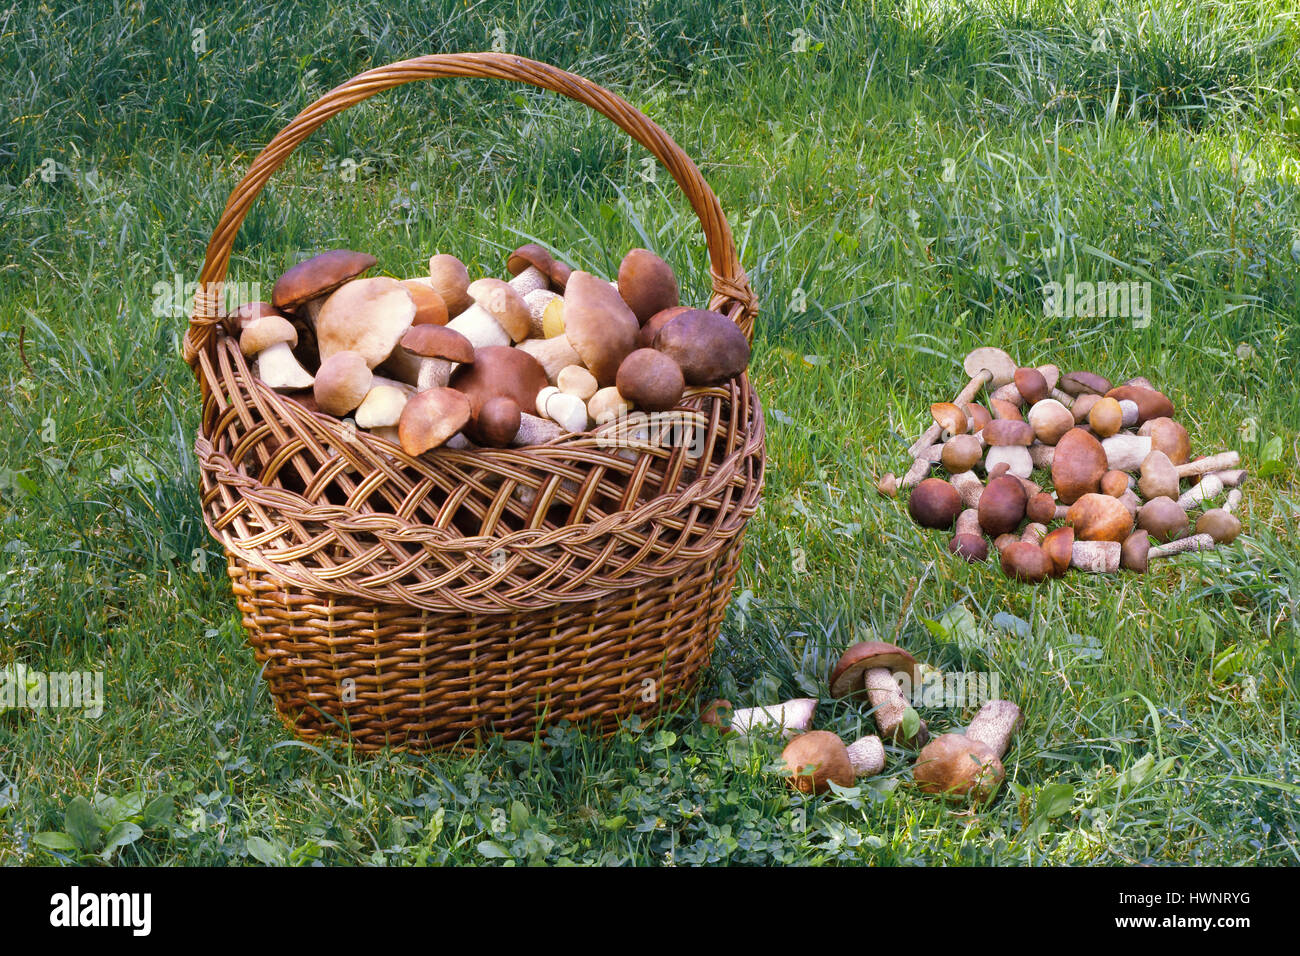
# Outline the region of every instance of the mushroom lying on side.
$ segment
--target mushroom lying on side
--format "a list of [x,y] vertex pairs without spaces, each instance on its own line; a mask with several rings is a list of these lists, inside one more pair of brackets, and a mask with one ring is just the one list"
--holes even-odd
[[723,733],[734,732],[742,736],[765,731],[777,731],[787,736],[805,732],[811,727],[818,702],[812,698],[796,698],[780,704],[743,709],[734,709],[729,701],[718,699],[711,702],[701,714],[702,722],[718,727]]
[[528,309],[521,296],[506,282],[493,278],[483,278],[470,283],[466,291],[473,303],[445,326],[463,335],[475,349],[493,346],[506,346],[526,339],[530,332],[530,320]]
[[317,314],[316,329],[322,362],[342,351],[357,352],[363,356],[369,368],[374,369],[387,360],[413,322],[416,312],[415,303],[410,294],[397,279],[382,276],[353,280],[341,286],[327,298]]
[[856,776],[850,755],[842,740],[836,734],[826,731],[812,731],[795,736],[787,745],[781,756],[788,769],[790,784],[803,793],[820,794],[829,789],[831,783],[847,788],[852,786]]
[[925,722],[919,718],[915,732],[909,737],[905,730],[906,715],[910,706],[895,677],[895,672],[905,673],[912,687],[918,687],[920,679],[919,663],[906,651],[896,645],[879,641],[865,641],[853,645],[844,652],[832,671],[829,680],[831,696],[839,698],[865,691],[873,708],[876,724],[882,738],[910,746],[918,746],[929,738]]
[[277,309],[300,312],[314,325],[321,307],[328,296],[345,283],[362,274],[375,265],[377,261],[374,256],[345,249],[327,251],[293,266],[278,278],[272,289],[272,302]]
[[964,734],[945,734],[933,740],[922,749],[914,767],[913,776],[923,792],[942,795],[950,799],[984,802],[998,790],[1006,774],[1000,758],[1005,755],[1012,737],[1022,721],[1020,710],[1014,703],[994,699],[982,707]]

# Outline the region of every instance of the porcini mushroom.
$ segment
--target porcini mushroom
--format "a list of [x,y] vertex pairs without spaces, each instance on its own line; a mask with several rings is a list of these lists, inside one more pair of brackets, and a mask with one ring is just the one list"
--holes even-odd
[[609,284],[587,272],[575,271],[570,277],[564,303],[564,333],[548,338],[521,343],[520,348],[535,357],[546,371],[548,381],[552,381],[562,368],[575,364],[584,365],[603,387],[614,383],[619,365],[635,349],[639,327],[636,318]]
[[618,270],[617,283],[618,292],[636,318],[639,325],[644,325],[654,314],[679,305],[679,290],[675,275],[666,262],[645,248],[634,248],[625,255]]
[[442,445],[465,426],[470,418],[470,403],[467,397],[453,388],[437,387],[416,394],[406,402],[398,422],[398,433],[401,446],[408,455],[417,456]]
[[446,327],[463,335],[475,349],[494,346],[506,346],[526,339],[530,331],[530,321],[528,309],[522,298],[507,282],[493,278],[482,278],[468,284],[467,293],[473,303],[449,322]]
[[419,366],[415,384],[418,391],[447,386],[453,368],[458,364],[465,364],[474,362],[474,348],[464,336],[447,326],[433,325],[417,325],[410,328],[400,340],[401,348],[419,358]]
[[1048,398],[1034,404],[1029,412],[1027,420],[1037,439],[1045,445],[1054,446],[1064,434],[1074,427],[1075,422],[1070,410],[1057,400]]
[[303,313],[309,322],[314,323],[320,308],[327,297],[339,287],[373,267],[377,261],[374,256],[345,249],[327,251],[293,266],[278,278],[272,290],[272,304],[279,309]]
[[929,738],[924,720],[919,720],[915,734],[908,738],[904,727],[906,714],[910,706],[895,677],[896,673],[904,673],[911,687],[919,687],[921,674],[919,665],[913,656],[901,647],[881,641],[865,641],[854,644],[843,653],[830,674],[828,683],[832,697],[841,698],[865,691],[874,711],[874,718],[881,737],[909,746],[918,746]]
[[1189,528],[1189,520],[1183,508],[1170,498],[1161,496],[1148,501],[1138,510],[1137,521],[1138,527],[1148,532],[1159,541],[1167,542],[1186,533]]
[[928,478],[920,483],[912,492],[909,502],[909,511],[914,520],[924,527],[945,529],[951,527],[962,507],[961,497],[955,488],[948,482],[939,478]]
[[[987,385],[999,387],[1013,381],[1016,364],[1006,352],[992,347],[982,347],[967,353],[962,366],[970,379],[954,400],[954,405],[963,406],[972,402],[979,390]],[[909,454],[915,459],[923,449],[933,444],[940,434],[941,427],[936,423],[926,430],[909,449]]]
[[400,440],[397,427],[402,412],[408,400],[409,392],[395,385],[379,384],[371,388],[359,406],[355,409],[354,420],[358,427],[367,429],[378,436],[399,444]]
[[313,375],[301,366],[291,350],[297,345],[298,335],[292,323],[279,315],[266,314],[247,323],[240,334],[240,350],[247,357],[257,356],[257,376],[269,387],[289,391],[310,388],[314,381]]
[[1003,475],[990,480],[980,497],[978,508],[979,523],[987,534],[994,536],[1015,531],[1025,516],[1028,497],[1021,482],[1014,475]]
[[1133,517],[1117,498],[1098,493],[1089,493],[1080,497],[1070,506],[1066,519],[1074,529],[1077,539],[1084,541],[1105,541],[1122,542],[1133,529]]
[[1153,449],[1146,457],[1141,464],[1138,488],[1144,498],[1149,500],[1160,497],[1175,498],[1179,495],[1179,480],[1175,466],[1167,455],[1158,449]]
[[692,309],[675,316],[663,325],[654,339],[654,348],[672,358],[681,369],[686,385],[703,386],[720,384],[742,373],[748,365],[750,354],[750,343],[734,322],[719,313],[707,310]]
[[416,312],[416,306],[409,293],[397,279],[380,276],[349,281],[330,294],[320,308],[316,318],[316,331],[322,362],[343,350],[360,353],[372,370],[387,359],[411,325]]
[[1138,435],[1151,438],[1153,450],[1158,450],[1164,453],[1172,464],[1179,465],[1188,461],[1191,451],[1190,438],[1185,428],[1179,423],[1169,417],[1157,417],[1145,421],[1138,429]]
[[365,357],[357,351],[339,351],[323,360],[316,374],[313,389],[316,402],[319,408],[326,413],[341,417],[354,410],[363,402],[373,383],[373,374]]
[[793,738],[785,747],[782,758],[788,767],[790,784],[803,793],[820,794],[829,789],[831,783],[844,787],[852,787],[856,775],[848,751],[843,742],[836,734],[826,731],[809,731]]
[[1101,477],[1108,469],[1106,454],[1100,442],[1091,434],[1080,428],[1072,428],[1060,439],[1055,447],[1051,468],[1053,485],[1060,501],[1068,506],[1084,495],[1098,490]]
[[469,307],[473,301],[468,292],[470,280],[467,268],[461,260],[449,254],[434,254],[429,261],[429,279],[433,289],[443,299],[449,318],[454,318]]
[[676,406],[681,399],[685,386],[683,373],[675,361],[666,353],[655,349],[637,349],[629,354],[619,366],[615,382],[618,392],[639,408],[650,412],[665,411]]
[[941,795],[951,799],[984,802],[996,792],[1005,777],[1005,770],[1001,762],[1022,719],[1019,707],[1007,701],[996,700],[985,703],[964,734],[945,734],[931,741],[921,752],[914,766],[913,776],[923,792]]

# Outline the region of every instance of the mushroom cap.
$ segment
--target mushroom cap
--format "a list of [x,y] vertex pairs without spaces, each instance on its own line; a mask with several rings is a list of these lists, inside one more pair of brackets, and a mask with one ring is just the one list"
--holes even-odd
[[718,728],[723,735],[731,732],[731,718],[735,708],[729,700],[722,698],[715,698],[701,711],[700,718],[701,722]]
[[963,410],[970,420],[969,430],[973,433],[979,433],[992,419],[991,413],[981,404],[972,402],[963,406]]
[[637,345],[641,348],[653,348],[654,340],[663,325],[680,314],[691,311],[691,307],[677,305],[672,307],[664,309],[650,317],[642,326],[638,334]]
[[1099,483],[1102,494],[1116,498],[1121,497],[1128,488],[1131,479],[1127,472],[1115,470],[1110,470],[1103,475]]
[[1097,491],[1101,478],[1109,468],[1105,450],[1095,436],[1080,428],[1072,428],[1057,443],[1051,470],[1053,484],[1061,503],[1069,505],[1085,494]]
[[984,426],[982,433],[986,442],[990,446],[1023,446],[1028,447],[1034,441],[1034,431],[1030,424],[1022,420],[996,419]]
[[429,261],[429,277],[432,287],[444,301],[449,317],[454,317],[464,311],[473,301],[467,291],[470,284],[468,271],[463,262],[452,254],[434,254]]
[[1048,397],[1050,393],[1050,387],[1042,372],[1035,368],[1020,368],[1015,371],[1013,378],[1013,383],[1025,402],[1032,405]]
[[277,279],[272,289],[272,301],[276,308],[288,310],[294,309],[311,300],[332,292],[346,282],[360,275],[375,265],[377,261],[374,256],[345,249],[328,251],[294,265]]
[[507,269],[511,276],[517,276],[531,266],[544,274],[549,278],[555,262],[550,252],[538,243],[526,243],[513,251],[507,258]]
[[1068,394],[1075,396],[1086,394],[1105,395],[1111,388],[1111,382],[1102,376],[1086,371],[1074,371],[1066,374],[1061,382],[1061,390]]
[[1161,496],[1148,501],[1139,508],[1137,519],[1137,527],[1147,531],[1159,541],[1166,542],[1185,535],[1191,526],[1185,511],[1176,501],[1169,497]]
[[842,787],[852,787],[856,777],[847,748],[837,735],[828,731],[809,731],[793,738],[784,749],[782,756],[790,772],[789,780],[792,786],[804,793],[819,794],[828,790],[831,782]]
[[322,411],[341,417],[356,409],[364,400],[373,383],[373,373],[364,356],[354,351],[340,351],[323,360],[315,376],[313,394],[317,404]]
[[1106,391],[1106,397],[1121,400],[1132,400],[1138,407],[1138,421],[1139,426],[1152,419],[1173,416],[1174,410],[1172,403],[1164,394],[1156,390],[1135,385],[1122,385]]
[[578,365],[571,365],[563,368],[557,373],[556,384],[560,391],[574,395],[585,402],[592,398],[600,386],[594,376],[585,367]]
[[465,394],[471,403],[472,416],[476,418],[480,410],[489,399],[498,396],[508,397],[515,401],[521,412],[537,415],[536,398],[538,393],[548,385],[543,367],[533,356],[519,349],[507,346],[488,346],[476,350],[473,364],[460,364],[450,375],[449,386]]
[[341,351],[354,351],[363,355],[370,368],[374,369],[388,358],[414,319],[416,308],[414,299],[398,280],[382,276],[352,280],[342,285],[326,299],[316,318],[316,331],[322,361]]
[[251,320],[243,327],[239,341],[241,352],[246,356],[253,356],[276,344],[287,343],[291,348],[297,345],[298,337],[296,329],[288,319],[276,314],[267,314]]
[[1019,407],[1015,404],[1004,399],[990,397],[989,403],[991,407],[994,420],[1023,420],[1023,416]]
[[654,340],[654,348],[667,354],[679,364],[688,385],[701,386],[720,384],[742,373],[750,360],[750,345],[743,332],[727,317],[714,311],[693,309],[673,317],[662,326]]
[[408,400],[408,392],[396,386],[383,384],[374,384],[355,411],[354,418],[356,425],[365,429],[397,426],[401,413]]
[[1089,392],[1076,397],[1070,409],[1073,418],[1076,424],[1082,425],[1087,422],[1088,416],[1092,408],[1104,396]]
[[260,317],[273,315],[288,318],[289,316],[267,301],[255,301],[241,304],[234,309],[226,313],[223,319],[223,326],[229,335],[239,334],[248,325]]
[[1153,447],[1141,464],[1138,488],[1144,498],[1149,500],[1159,497],[1177,498],[1179,494],[1180,482],[1176,467],[1165,453]]
[[974,435],[964,434],[955,436],[947,442],[943,444],[940,457],[944,468],[948,470],[951,475],[969,470],[983,458],[983,448],[979,440]]
[[1170,417],[1156,417],[1143,422],[1138,430],[1138,435],[1152,438],[1152,448],[1163,452],[1174,465],[1186,463],[1190,459],[1191,450],[1190,439],[1186,429],[1179,423]]
[[947,402],[931,404],[930,411],[934,422],[939,425],[942,430],[952,436],[963,435],[967,430],[967,419],[965,414],[957,405]]
[[1103,541],[1122,542],[1133,530],[1133,517],[1118,498],[1098,493],[1089,493],[1082,496],[1069,507],[1066,520],[1074,529],[1077,539],[1083,541]]
[[654,349],[637,349],[629,354],[620,365],[616,377],[616,387],[619,393],[639,408],[651,412],[668,410],[676,406],[681,399],[685,386],[682,371],[670,356]]
[[1055,499],[1048,492],[1039,492],[1029,497],[1026,506],[1025,512],[1030,521],[1043,524],[1048,524],[1054,520],[1057,506]]
[[407,279],[400,282],[410,295],[417,308],[412,322],[412,326],[433,325],[443,326],[450,320],[446,304],[427,279]]
[[476,304],[494,318],[514,343],[528,338],[531,329],[531,319],[527,305],[517,291],[504,280],[489,277],[476,280],[468,286],[467,293]]
[[1141,573],[1146,572],[1148,565],[1148,555],[1150,546],[1149,533],[1144,529],[1138,529],[1131,534],[1122,542],[1121,553],[1121,567]]
[[658,256],[643,248],[634,248],[627,253],[620,264],[617,278],[618,292],[636,317],[639,325],[644,325],[655,313],[679,305],[679,290],[676,278],[670,266]]
[[1048,398],[1035,403],[1028,413],[1028,421],[1038,440],[1047,445],[1056,445],[1060,438],[1074,426],[1075,422],[1072,412],[1056,399]]
[[1101,438],[1106,438],[1118,433],[1122,426],[1123,420],[1123,412],[1117,399],[1107,396],[1094,403],[1088,414],[1088,422],[1094,433]]
[[970,799],[981,803],[998,790],[1005,776],[1003,765],[993,750],[986,745],[960,734],[946,734],[933,739],[921,750],[913,769],[913,776],[923,792],[943,795],[951,799]]
[[909,511],[914,520],[923,527],[950,529],[962,508],[961,496],[950,483],[942,479],[932,477],[922,481],[913,489],[909,501]]
[[986,561],[988,555],[988,544],[986,539],[983,535],[967,534],[957,534],[950,541],[948,545],[949,552],[971,563]]
[[609,283],[587,272],[573,271],[569,279],[564,300],[565,333],[570,343],[602,387],[613,385],[620,364],[635,349],[639,327],[636,317]]
[[400,444],[407,454],[416,456],[442,445],[468,423],[470,416],[470,403],[466,396],[452,388],[438,387],[418,393],[408,400],[399,419],[398,428]]
[[1005,351],[992,347],[982,347],[969,352],[963,362],[963,369],[969,377],[974,378],[987,369],[992,375],[989,385],[996,387],[1012,383],[1017,365]]
[[1218,543],[1231,543],[1239,534],[1241,530],[1241,523],[1238,517],[1222,508],[1216,508],[1205,511],[1198,519],[1195,528],[1197,534],[1208,534]]
[[1016,476],[1003,474],[990,480],[981,495],[978,506],[979,522],[985,533],[994,536],[1012,532],[1019,526],[1025,515],[1028,499],[1024,486]]
[[1028,583],[1037,583],[1052,575],[1055,569],[1054,562],[1040,545],[1025,541],[1016,541],[1001,551],[1000,558],[1001,567],[1006,576]]
[[489,398],[484,402],[472,424],[470,437],[481,444],[490,447],[504,447],[510,444],[520,427],[522,414],[519,405],[512,398],[502,395]]
[[918,686],[922,678],[918,661],[904,649],[888,642],[878,641],[863,641],[854,644],[845,650],[832,670],[828,681],[831,697],[842,698],[864,689],[867,670],[886,669],[891,673],[902,672],[907,673],[914,686]]
[[421,357],[444,359],[455,363],[468,364],[474,362],[475,354],[473,346],[465,336],[445,326],[444,325],[414,325],[403,335],[400,341],[402,348]]
[[1049,531],[1042,540],[1040,546],[1051,562],[1053,566],[1052,576],[1058,577],[1064,574],[1070,566],[1075,534],[1073,527],[1066,525]]

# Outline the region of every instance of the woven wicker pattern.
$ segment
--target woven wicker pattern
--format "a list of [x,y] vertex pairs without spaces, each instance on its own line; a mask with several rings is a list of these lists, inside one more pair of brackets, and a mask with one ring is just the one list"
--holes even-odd
[[420,457],[263,387],[220,322],[217,307],[235,234],[258,192],[297,145],[331,116],[385,88],[427,77],[462,76],[514,79],[565,94],[600,111],[649,149],[681,185],[704,228],[715,283],[712,303],[751,335],[756,306],[719,203],[692,163],[662,130],[620,98],[578,77],[536,62],[495,54],[427,56],[366,72],[332,91],[295,118],[262,152],[233,192],[209,246],[185,350],[202,386],[203,411],[197,448],[205,522],[223,546],[246,629],[281,716],[301,737],[346,736],[360,748],[426,749],[470,742],[484,729],[525,738],[548,719],[580,721],[607,730],[628,713],[653,713],[684,692],[707,661],[734,581],[744,526],[757,507],[764,477],[763,413],[746,377],[722,387],[690,390],[668,421],[646,431],[616,422],[590,433],[526,448],[436,451]]

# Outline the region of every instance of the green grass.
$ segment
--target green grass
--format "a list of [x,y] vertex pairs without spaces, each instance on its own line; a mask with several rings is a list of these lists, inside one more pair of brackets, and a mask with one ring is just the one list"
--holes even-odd
[[[51,863],[32,835],[76,825],[95,799],[104,824],[135,819],[144,833],[112,856],[118,863],[419,862],[1272,863],[1300,862],[1297,486],[1300,212],[1300,27],[1284,1],[796,2],[673,0],[488,4],[422,2],[169,4],[151,2],[69,11],[21,1],[0,12],[0,665],[105,671],[106,711],[100,718],[55,711],[0,714],[0,862]],[[700,696],[727,695],[741,706],[816,692],[819,726],[850,736],[871,725],[863,708],[828,699],[824,674],[840,648],[857,638],[891,635],[944,670],[990,670],[1027,713],[1001,796],[977,814],[956,812],[912,790],[906,752],[855,794],[807,801],[772,773],[778,746],[723,741],[683,715],[603,741],[560,727],[533,745],[493,744],[472,757],[354,757],[293,742],[278,724],[241,631],[220,559],[199,518],[193,451],[198,388],[177,352],[185,316],[154,314],[154,283],[193,280],[225,196],[258,148],[309,100],[358,71],[412,54],[488,48],[498,27],[511,51],[558,63],[617,90],[658,120],[699,163],[727,209],[763,308],[752,373],[768,411],[770,468],[765,504],[750,527],[739,589]],[[412,274],[434,249],[456,252],[478,273],[494,274],[519,235],[538,236],[576,265],[611,274],[627,247],[645,243],[671,260],[691,301],[707,297],[708,268],[695,221],[665,175],[644,179],[641,152],[602,120],[532,89],[463,81],[407,86],[357,107],[319,131],[279,173],[242,228],[230,278],[265,286],[302,251],[342,244],[372,251],[391,274]],[[961,387],[960,356],[981,342],[1008,347],[1020,361],[1150,377],[1173,398],[1198,450],[1238,447],[1255,477],[1245,488],[1245,534],[1232,548],[1166,563],[1145,578],[1071,576],[1033,588],[1008,583],[996,568],[959,565],[873,486],[926,423],[928,404]],[[1064,277],[1153,282],[1153,320],[1043,318],[1040,285]],[[969,710],[922,712],[937,730],[965,723]],[[72,173],[43,181],[45,159]]]

